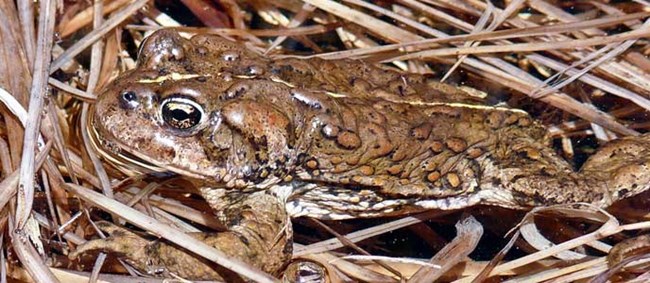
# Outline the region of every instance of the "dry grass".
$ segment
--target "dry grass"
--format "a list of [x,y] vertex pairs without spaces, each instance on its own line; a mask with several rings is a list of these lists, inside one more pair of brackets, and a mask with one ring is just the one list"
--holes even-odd
[[[202,212],[206,204],[188,199],[184,192],[173,191],[173,181],[160,183],[124,177],[104,164],[88,147],[84,131],[78,130],[96,91],[121,72],[134,67],[133,47],[139,44],[147,32],[163,27],[177,27],[187,33],[212,33],[249,43],[251,47],[272,56],[289,56],[362,59],[407,72],[422,73],[489,93],[529,112],[543,121],[567,157],[584,156],[594,147],[572,147],[576,142],[593,139],[602,142],[626,135],[636,135],[650,128],[646,113],[650,110],[650,43],[650,4],[646,1],[619,1],[615,4],[592,1],[508,1],[498,7],[484,1],[412,0],[382,1],[374,4],[356,0],[252,1],[161,1],[155,6],[147,0],[107,0],[88,7],[88,1],[63,1],[43,0],[37,3],[30,1],[1,1],[0,6],[0,91],[0,159],[3,180],[0,184],[1,273],[4,280],[84,282],[91,278],[114,282],[135,281],[133,277],[109,274],[105,271],[75,272],[80,263],[70,261],[64,256],[94,231],[83,230],[99,217],[131,224],[185,246],[194,239],[174,231],[191,232],[222,229],[220,222]],[[628,200],[607,212],[585,205],[571,205],[536,209],[527,214],[505,242],[502,238],[513,224],[489,219],[519,219],[516,212],[484,207],[465,210],[483,220],[483,226],[472,217],[461,216],[459,212],[435,212],[371,222],[320,223],[298,218],[295,226],[314,233],[296,233],[295,256],[325,264],[333,282],[351,281],[388,282],[407,279],[413,282],[507,280],[511,282],[603,282],[607,276],[596,277],[608,269],[605,257],[613,245],[650,227],[646,200],[640,205]],[[198,243],[191,245],[197,254],[263,282],[274,279]],[[106,264],[112,271],[133,272],[108,258]],[[497,243],[477,240],[484,234],[491,234]],[[385,242],[397,240],[423,244],[390,245]],[[102,266],[107,257],[101,256],[88,266]],[[648,270],[641,270],[637,283],[650,277]],[[519,249],[505,255],[513,245]],[[456,237],[452,226],[458,220]],[[138,278],[138,282],[157,280]]]

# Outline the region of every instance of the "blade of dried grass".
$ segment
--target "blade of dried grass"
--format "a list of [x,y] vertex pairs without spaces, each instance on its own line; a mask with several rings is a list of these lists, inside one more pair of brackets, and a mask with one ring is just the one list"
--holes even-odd
[[[16,193],[19,179],[19,169],[10,174],[5,177],[0,183],[0,208],[4,208],[9,201]],[[50,140],[45,146],[38,154],[36,158],[36,168],[40,168],[45,161],[51,147],[52,143]]]
[[454,266],[466,258],[477,246],[479,241],[483,234],[483,226],[472,216],[464,215],[462,219],[457,222],[456,226],[457,234],[455,238],[441,250],[429,261],[431,264],[440,266],[440,268],[434,268],[427,266],[423,266],[406,282],[434,282],[437,280]]
[[[52,191],[51,189],[49,180],[46,172],[42,171],[40,173],[41,177],[41,181],[43,185],[43,189],[45,193],[46,197],[46,200],[48,211],[53,220],[54,225],[58,228],[58,220],[56,211],[52,195]],[[57,236],[59,241],[63,240],[60,233],[56,233],[56,236]],[[34,217],[34,212],[32,212],[32,217]],[[58,232],[58,230],[55,230],[55,232]]]
[[[340,23],[331,23],[333,24],[321,25],[314,25],[291,28],[269,29],[248,29],[244,30],[238,29],[221,28],[217,29],[213,28],[197,27],[175,27],[174,29],[180,32],[193,33],[198,33],[215,34],[227,36],[237,36],[245,38],[258,37],[296,36],[320,34],[331,31],[343,25]],[[134,25],[125,25],[126,29],[141,31],[154,31],[165,27]]]
[[[150,207],[148,208],[143,204],[137,203],[131,206],[135,209],[145,214],[147,214],[157,219],[163,223],[170,225],[186,233],[201,232],[201,230],[178,218],[171,214],[166,212],[158,207],[152,207],[147,198],[141,202],[148,204]],[[131,196],[126,194],[120,193],[115,193],[115,199],[123,203],[125,203],[131,200]]]
[[516,277],[505,282],[529,283],[546,282],[576,282],[574,281],[566,281],[567,278],[561,278],[565,276],[574,280],[590,277],[595,275],[607,268],[606,264],[603,257],[599,258],[576,264],[561,268],[554,268],[534,273]]
[[[626,15],[626,13],[613,6],[608,5],[605,3],[600,3],[596,1],[590,1],[589,4],[599,9],[609,15],[618,16],[622,16]],[[642,23],[634,20],[630,21],[627,21],[623,23],[625,25],[630,28],[632,28],[637,25]],[[650,3],[646,2],[645,1],[645,6],[649,6],[650,4]],[[639,2],[637,3],[642,3],[643,5],[643,2]]]
[[[323,228],[331,234],[333,234],[340,242],[349,247],[366,256],[371,256],[371,254],[364,250],[360,247],[323,223],[315,218],[311,220],[322,228]],[[386,270],[390,272],[394,275],[401,279],[405,278],[399,271],[386,264],[380,261],[374,261]]]
[[8,176],[12,171],[11,158],[8,144],[4,139],[0,138],[0,164],[2,167],[2,176]]
[[[12,246],[21,262],[28,272],[32,280],[39,282],[56,282],[56,280],[41,260],[40,256],[36,250],[31,244],[30,240],[25,232],[27,230],[14,229],[13,222],[9,218],[9,231],[12,231]],[[0,184],[0,207],[4,207],[11,197],[15,194],[19,180],[19,176],[20,168],[6,178]],[[49,141],[39,153],[36,158],[36,168],[40,167],[46,159],[52,146],[53,142]]]
[[599,70],[604,72],[616,78],[622,82],[633,85],[640,88],[649,93],[650,93],[650,75],[635,67],[635,66],[624,61],[618,62],[607,62],[599,66]]
[[[61,38],[64,38],[75,32],[81,28],[91,23],[93,18],[93,6],[89,6],[84,10],[78,13],[72,18],[68,21],[58,26],[57,30],[58,30]],[[124,6],[134,0],[112,0],[110,1],[105,1],[103,12],[104,15],[112,12]]]
[[[579,209],[571,205],[559,205],[547,207],[543,207],[535,208],[526,215],[520,224],[532,222],[536,213],[558,213],[573,217],[578,217],[593,220],[602,220],[605,216],[607,219],[596,231],[556,245],[552,247],[503,264],[495,267],[490,275],[497,275],[504,271],[520,267],[537,261],[556,254],[561,251],[571,249],[584,244],[590,242],[618,233],[622,230],[617,221],[613,216],[601,209],[589,204],[580,204]],[[466,278],[458,282],[468,282],[473,278]]]
[[471,47],[443,48],[412,53],[391,58],[385,61],[401,60],[424,59],[442,56],[456,56],[466,54],[489,54],[511,52],[532,52],[549,50],[568,49],[574,49],[588,47],[622,41],[638,39],[650,36],[650,30],[635,30],[627,32],[621,33],[609,36],[596,37],[584,39],[567,40],[548,42],[524,43],[516,43],[508,45],[495,45]]
[[[450,211],[429,211],[414,216],[410,216],[398,219],[384,224],[378,225],[351,233],[345,235],[345,238],[352,242],[356,242],[388,232],[421,222],[424,220],[445,215],[451,213]],[[337,238],[330,239],[304,246],[294,249],[294,256],[300,256],[308,254],[322,252],[336,249],[344,246]]]
[[463,30],[472,30],[472,25],[453,16],[448,13],[442,11],[430,6],[424,4],[420,1],[412,0],[399,0],[398,2],[408,7],[410,7],[429,15],[437,20],[450,25],[451,26]]
[[[475,34],[481,32],[485,27],[490,16],[494,14],[494,6],[488,0],[487,7],[481,15],[481,16],[470,32],[470,34]],[[458,68],[467,57],[469,55],[461,55],[458,59],[450,68],[441,79],[440,81],[443,82]],[[463,45],[464,47],[473,46],[478,46],[480,43],[480,41],[466,41]],[[508,7],[515,5],[520,5],[522,0],[518,0],[510,3]],[[493,30],[488,29],[487,31],[491,31]]]
[[520,231],[515,231],[511,238],[505,246],[501,249],[497,255],[496,255],[480,270],[473,279],[471,283],[476,283],[485,282],[494,268],[499,264],[514,245],[520,234]]
[[12,232],[11,241],[12,247],[23,266],[25,267],[32,280],[39,282],[59,282],[49,269],[43,262],[40,256],[30,241],[29,236],[25,233],[25,230],[19,229],[13,229],[13,225],[9,225]]
[[[563,70],[558,71],[557,73],[550,76],[545,80],[543,85],[540,85],[535,88],[532,93],[536,97],[540,97],[543,95],[539,95],[540,90],[547,85],[551,85],[551,83],[558,83],[556,82],[562,83],[559,78],[566,73],[568,69],[574,69],[581,65],[582,65],[599,57],[604,53],[609,51],[615,47],[616,47],[617,43],[611,43],[593,52],[591,52],[584,57],[579,60],[574,62],[567,68]],[[557,89],[561,89],[555,85],[553,89],[559,90]],[[531,55],[536,55],[535,53]]]
[[91,275],[88,281],[90,283],[96,283],[98,280],[101,269],[107,257],[106,253],[100,252],[102,253],[99,253],[95,260],[92,271],[91,270]]
[[[4,251],[0,251],[0,282],[5,283],[7,282],[7,266],[8,266],[4,253]],[[0,246],[4,246],[4,234],[3,234],[1,235],[0,236]]]
[[[315,9],[315,7],[309,4],[303,4],[301,10],[292,18],[290,22],[285,28],[294,28],[300,26]],[[271,51],[284,42],[288,37],[287,35],[282,35],[277,38],[268,46],[266,50],[263,54],[266,55]]]
[[[563,22],[568,22],[575,21],[576,17],[564,11],[558,7],[551,4],[545,1],[535,0],[528,1],[528,5],[532,8],[553,18]],[[606,34],[602,31],[597,29],[592,28],[584,31],[585,34],[589,36],[602,36]],[[579,37],[581,35],[576,35]]]
[[[354,278],[363,282],[395,282],[395,278],[368,269],[335,256],[330,253],[315,253],[311,254],[305,254],[299,258],[316,261],[320,263],[327,268],[330,273],[333,271],[337,271]],[[333,270],[332,266],[336,267]]]
[[51,231],[55,231],[55,233],[59,234],[66,240],[76,245],[79,245],[87,241],[81,237],[80,237],[71,231],[63,231],[60,229],[56,229],[56,224],[52,221],[40,213],[34,212],[33,214],[35,219],[41,227]]
[[[650,76],[632,67],[628,67],[626,62],[611,62],[611,61],[603,64],[598,67],[599,71],[609,74],[612,76],[617,78],[623,82],[635,85],[645,90],[650,92]],[[564,11],[557,9],[553,9],[553,16],[559,18],[564,21],[573,21],[580,20],[579,18]],[[575,57],[580,58],[585,55],[581,52],[575,51],[570,54]],[[596,7],[603,8],[605,7],[602,5],[596,5]],[[615,9],[613,7],[608,9],[609,10]],[[610,15],[613,11],[609,11]],[[619,11],[618,13],[623,13]]]
[[239,274],[247,278],[260,282],[276,282],[276,279],[237,259],[229,257],[222,252],[211,247],[206,244],[167,225],[161,223],[155,219],[140,213],[132,208],[84,187],[69,183],[65,183],[65,188],[70,192],[84,200],[108,212],[116,214],[122,218],[144,230],[149,231],[185,248],[190,251]]
[[345,2],[353,4],[367,9],[372,11],[389,17],[395,21],[404,25],[428,34],[432,35],[436,37],[442,37],[446,35],[443,32],[405,16],[387,9],[381,7],[370,2],[363,1],[357,0],[346,0]]
[[76,98],[85,101],[93,102],[96,98],[96,97],[89,95],[82,91],[69,85],[62,82],[53,78],[49,78],[48,81],[49,84],[57,88],[70,94]]
[[[567,121],[560,124],[548,126],[547,130],[550,137],[557,137],[563,135],[570,136],[579,133],[579,130],[589,127],[590,123],[584,120],[577,121]],[[609,114],[614,117],[619,118],[626,117],[633,114],[638,113],[639,108],[635,106],[629,106],[613,110]]]
[[225,15],[220,9],[216,9],[211,3],[213,1],[201,0],[181,0],[182,3],[190,10],[192,14],[206,26],[219,28],[228,26],[228,20]]
[[[227,228],[210,213],[206,213],[184,205],[172,199],[166,198],[153,194],[148,197],[150,202],[154,204],[163,212],[167,212],[176,215],[193,222],[219,231],[225,231]],[[134,187],[130,187],[124,192],[134,195],[138,193],[138,189]]]
[[25,53],[27,60],[28,66],[33,66],[35,58],[34,58],[36,50],[36,43],[34,37],[35,32],[36,34],[34,23],[34,1],[16,1],[17,6],[19,14],[20,27],[22,32],[22,37],[24,45]]
[[115,70],[117,70],[117,66],[119,55],[120,49],[120,45],[118,41],[122,33],[122,29],[114,29],[113,32],[105,37],[106,42],[103,54],[103,62],[99,65],[101,65],[101,69],[98,80],[95,90],[99,89],[103,89],[104,86],[108,84]]
[[420,259],[404,258],[399,258],[387,256],[363,255],[347,255],[340,258],[347,260],[351,260],[363,262],[363,261],[368,262],[374,262],[378,260],[395,263],[401,263],[410,264],[432,268],[440,268],[441,266],[429,263],[425,261]]
[[426,33],[438,37],[417,41],[385,45],[366,49],[361,49],[347,50],[313,55],[313,57],[319,57],[325,59],[339,59],[356,57],[395,50],[409,47],[420,50],[428,48],[432,48],[440,44],[473,40],[493,40],[519,38],[561,33],[571,32],[584,29],[588,27],[605,27],[619,24],[628,20],[644,18],[650,15],[650,12],[641,12],[618,17],[607,17],[586,21],[582,21],[556,24],[548,26],[544,26],[517,28],[488,32],[482,32],[474,34],[467,34],[448,36],[444,33],[440,34],[435,34],[425,30]]
[[650,73],[650,60],[644,55],[640,53],[635,51],[632,51],[624,55],[625,60],[636,67],[647,73]]
[[134,13],[147,4],[148,0],[136,0],[126,7],[122,9],[107,20],[99,27],[89,33],[70,47],[52,62],[50,69],[50,74],[62,67],[65,63],[71,60],[75,56],[95,42],[110,30],[114,28],[128,18]]
[[395,42],[413,41],[421,39],[418,36],[368,15],[359,11],[350,8],[344,5],[328,0],[303,0],[303,1],[330,13],[354,23],[362,25],[379,36],[390,41]]
[[[643,96],[627,89],[591,74],[585,74],[579,77],[579,80],[587,84],[612,94],[629,100],[643,108],[650,110],[650,101]],[[538,54],[531,54],[526,56],[526,58],[558,71],[566,70],[567,75],[574,76],[579,73],[575,70],[569,68],[570,66]]]
[[[17,195],[16,222],[16,228],[19,230],[23,229],[32,207],[34,188],[34,184],[33,180],[35,171],[34,162],[35,150],[40,130],[41,114],[43,110],[43,105],[44,97],[47,91],[47,80],[53,40],[53,33],[55,14],[55,5],[54,0],[45,0],[40,3],[40,11],[38,28],[37,45],[35,63],[33,70],[34,75],[31,86],[28,115],[25,124],[25,130],[20,168],[19,191]],[[39,146],[43,146],[42,142]]]
[[599,275],[592,278],[588,283],[604,283],[609,282],[610,277],[611,277],[615,274],[623,269],[627,265],[633,262],[642,260],[646,259],[650,259],[650,254],[642,254],[627,258],[613,266],[601,271]]
[[[86,151],[92,163],[101,185],[101,189],[108,198],[113,198],[114,194],[108,176],[99,159],[92,150],[88,142],[89,138],[86,129],[87,118],[89,106],[88,102],[83,102],[81,118],[82,137]],[[100,38],[92,45],[91,52],[90,70],[87,86],[87,94],[92,95],[97,85],[101,70],[103,42]],[[89,281],[91,283],[97,282],[101,269],[107,257],[106,253],[100,252],[96,258]],[[101,0],[94,0],[93,7],[93,28],[98,28],[103,22],[103,12],[104,8]],[[78,185],[79,183],[74,183]]]
[[[546,239],[538,229],[534,223],[525,223],[521,225],[519,230],[523,238],[533,247],[538,250],[544,250],[553,246],[555,244],[547,239]],[[585,258],[584,254],[577,253],[570,250],[565,250],[553,255],[555,257],[564,260],[577,260]]]
[[[118,282],[121,283],[163,283],[167,281],[161,279],[129,276],[108,274],[100,274],[98,281],[98,283],[114,283]],[[61,282],[72,283],[85,283],[89,282],[90,273],[78,271],[61,269],[62,268],[49,268]],[[29,279],[25,273],[25,270],[20,268],[14,268],[13,273],[9,275],[14,279],[19,280],[22,282],[29,282]],[[217,281],[192,281],[197,283],[206,282],[219,282]]]
[[[540,97],[546,95],[555,91],[555,90],[563,87],[574,81],[595,68],[602,64],[606,61],[616,57],[624,52],[637,42],[636,38],[619,44],[614,48],[601,57],[594,61],[584,68],[578,71],[573,75],[569,78],[559,84],[555,85],[551,88],[535,93],[531,94],[532,97]],[[650,110],[649,108],[647,108],[650,102],[642,97],[639,97],[645,101],[645,105],[639,105],[645,108]],[[650,26],[650,20],[647,20],[640,29],[644,29]],[[588,60],[589,56],[584,58]],[[572,66],[569,68],[573,68],[576,66]],[[608,47],[606,45],[603,49]],[[581,62],[585,59],[578,61]],[[562,71],[563,74],[566,71]],[[631,99],[629,100],[636,101]],[[638,104],[638,102],[634,102]]]
[[[113,198],[114,194],[110,182],[109,178],[100,160],[93,149],[87,129],[88,129],[88,113],[90,105],[84,101],[82,108],[80,122],[82,131],[81,132],[84,147],[100,182],[103,193],[109,198]],[[91,53],[90,72],[88,80],[88,84],[86,94],[92,95],[98,82],[101,69],[103,42],[100,38],[92,45]],[[98,28],[103,24],[102,13],[103,7],[101,1],[97,0],[94,3],[93,24],[94,28]]]
[[52,139],[54,140],[55,145],[63,160],[64,165],[68,172],[69,176],[74,183],[79,184],[79,181],[75,173],[72,169],[72,164],[67,150],[65,141],[61,130],[59,126],[60,124],[59,118],[57,114],[57,110],[54,101],[50,100],[47,106],[47,114],[52,124],[53,135]]

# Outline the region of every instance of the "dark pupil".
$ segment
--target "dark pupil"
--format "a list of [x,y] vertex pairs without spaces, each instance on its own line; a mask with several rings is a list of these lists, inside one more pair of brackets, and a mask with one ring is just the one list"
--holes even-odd
[[201,112],[193,106],[189,104],[176,102],[169,102],[164,105],[162,109],[162,116],[165,122],[169,125],[175,128],[180,129],[187,129],[196,126],[200,122],[201,118]]

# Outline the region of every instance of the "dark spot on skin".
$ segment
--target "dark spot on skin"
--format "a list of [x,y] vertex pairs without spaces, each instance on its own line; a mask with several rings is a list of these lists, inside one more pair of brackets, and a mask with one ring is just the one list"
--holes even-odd
[[517,154],[518,157],[523,159],[527,159],[528,157],[528,153],[525,151],[518,151]]
[[298,154],[296,160],[296,165],[304,164],[302,163],[306,161],[304,160],[307,160],[308,156],[306,153],[302,153],[302,152]]
[[245,236],[238,233],[234,233],[240,240],[244,245],[249,246],[250,244],[250,243],[246,237]]
[[268,160],[265,153],[264,156],[261,152],[257,151],[255,153],[255,159],[260,163],[266,163]]
[[545,176],[550,177],[554,175],[553,172],[546,167],[542,167],[544,168],[541,168],[540,172],[542,176]]
[[273,175],[277,177],[282,177],[287,174],[286,173],[283,168],[277,168],[273,170]]
[[622,189],[618,191],[619,198],[621,196],[623,196],[629,193],[629,190],[627,189]]
[[520,179],[525,178],[525,176],[521,175],[515,175],[510,181],[510,183],[514,183]]
[[249,90],[249,85],[247,84],[237,84],[226,91],[225,96],[224,94],[225,99],[233,99],[241,96]]
[[291,254],[293,251],[293,245],[289,243],[292,243],[292,241],[287,241],[287,245],[286,243],[283,249],[283,253],[287,254]]

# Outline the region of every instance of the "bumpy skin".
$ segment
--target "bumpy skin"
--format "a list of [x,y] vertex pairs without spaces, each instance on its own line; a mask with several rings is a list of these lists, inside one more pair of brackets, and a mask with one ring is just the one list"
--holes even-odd
[[[648,189],[650,181],[650,136],[624,138],[606,145],[588,160],[580,172],[576,172],[547,145],[544,128],[520,110],[487,106],[454,87],[429,81],[419,75],[407,75],[381,69],[356,61],[334,61],[287,59],[273,60],[259,56],[238,45],[215,36],[198,35],[188,40],[169,30],[155,32],[142,45],[136,69],[123,75],[102,93],[97,102],[92,123],[94,135],[108,154],[131,160],[140,159],[147,167],[176,172],[196,182],[205,198],[231,230],[225,234],[237,235],[248,254],[234,254],[260,267],[273,263],[266,271],[274,273],[281,269],[290,254],[290,236],[276,236],[291,230],[288,215],[336,219],[404,214],[425,209],[458,209],[481,203],[513,208],[575,202],[587,202],[602,206]],[[175,99],[189,100],[202,110],[196,126],[180,130],[166,120],[162,105]],[[216,247],[227,252],[231,246],[214,242]],[[171,271],[185,268],[177,266],[165,266]]]

